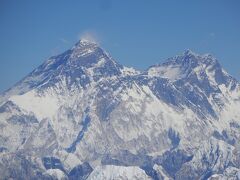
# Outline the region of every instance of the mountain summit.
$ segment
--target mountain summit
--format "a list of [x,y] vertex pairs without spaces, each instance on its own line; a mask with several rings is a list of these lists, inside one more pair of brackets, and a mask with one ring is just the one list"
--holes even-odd
[[96,43],[84,39],[79,41],[70,49],[58,55],[51,57],[47,60],[41,65],[33,71],[9,90],[4,93],[6,97],[10,96],[12,94],[22,94],[31,89],[38,89],[55,85],[61,82],[67,84],[68,89],[72,86],[85,87],[92,81],[97,81],[103,77],[109,77],[121,74],[121,69],[124,67],[114,61],[114,59]]
[[116,62],[113,58],[96,43],[85,40],[81,40],[70,49],[59,55],[50,58],[11,88],[0,96],[0,173],[3,179],[133,179],[212,179],[216,178],[237,179],[240,174],[240,147],[239,141],[240,133],[240,84],[224,70],[216,59],[210,55],[199,55],[188,50],[177,56],[170,58],[164,63],[152,66],[141,72],[134,69],[125,67]]

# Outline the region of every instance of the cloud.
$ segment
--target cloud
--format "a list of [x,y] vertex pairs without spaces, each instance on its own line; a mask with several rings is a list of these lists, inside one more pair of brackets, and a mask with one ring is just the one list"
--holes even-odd
[[70,44],[70,43],[67,39],[63,38],[58,39],[65,44]]
[[98,35],[97,36],[96,32],[92,31],[88,30],[90,31],[86,31],[82,33],[80,33],[80,39],[85,40],[89,40],[87,41],[93,42],[97,44],[100,44],[100,39]]

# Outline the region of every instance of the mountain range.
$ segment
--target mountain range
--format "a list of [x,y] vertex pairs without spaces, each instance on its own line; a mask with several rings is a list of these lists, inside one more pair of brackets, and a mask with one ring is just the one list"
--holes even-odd
[[177,179],[181,180],[192,179],[240,179],[240,83],[223,69],[215,57],[209,54],[200,55],[188,50],[177,56],[167,59],[165,63],[154,65],[143,71],[121,65],[96,43],[83,39],[78,42],[70,49],[61,54],[51,57],[12,87],[0,95],[0,179],[91,179]]

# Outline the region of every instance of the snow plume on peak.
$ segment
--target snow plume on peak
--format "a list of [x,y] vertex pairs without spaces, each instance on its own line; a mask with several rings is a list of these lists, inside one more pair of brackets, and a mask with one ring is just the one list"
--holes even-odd
[[87,31],[85,32],[80,35],[80,42],[85,43],[89,43],[100,44],[100,42],[99,38],[96,33],[95,33],[91,31]]

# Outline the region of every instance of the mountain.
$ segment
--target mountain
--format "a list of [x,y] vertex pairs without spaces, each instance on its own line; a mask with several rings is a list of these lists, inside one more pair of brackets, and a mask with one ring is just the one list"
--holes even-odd
[[140,71],[120,65],[105,51],[98,44],[85,40],[80,40],[74,47],[59,55],[51,57],[19,82],[0,96],[0,173],[2,179],[144,179],[240,179],[240,173],[240,83],[226,72],[215,58],[209,54],[203,55],[196,54],[189,50],[180,55],[168,59],[165,63],[152,66],[144,71]]

